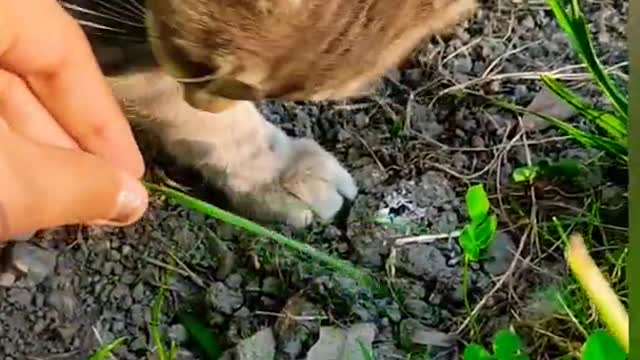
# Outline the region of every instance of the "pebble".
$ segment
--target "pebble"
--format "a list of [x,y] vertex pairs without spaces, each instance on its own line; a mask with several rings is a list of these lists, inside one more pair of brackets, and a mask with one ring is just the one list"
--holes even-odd
[[143,351],[147,349],[147,341],[145,336],[144,335],[140,335],[134,339],[130,344],[129,346],[132,351]]
[[28,307],[31,302],[32,297],[32,293],[28,289],[16,288],[11,288],[8,293],[8,299],[11,303],[20,307],[20,308],[24,308]]
[[355,115],[354,120],[355,126],[359,128],[363,128],[369,125],[369,118],[364,112],[360,112]]
[[16,275],[12,272],[5,272],[0,274],[0,287],[10,287],[15,283],[16,279]]
[[186,342],[188,338],[188,334],[187,330],[183,325],[179,324],[174,324],[169,328],[168,335],[171,340],[175,341],[178,345],[182,344]]
[[144,326],[146,322],[145,317],[145,311],[142,305],[140,304],[133,304],[129,310],[129,315],[132,323],[136,326]]
[[455,344],[456,337],[452,335],[446,334],[424,326],[421,322],[415,319],[405,319],[399,324],[400,340],[406,347],[410,347],[416,344],[422,345],[442,347],[448,347]]
[[266,277],[263,281],[262,288],[262,292],[268,295],[278,295],[282,294],[282,282],[276,277],[269,276],[271,277]]
[[238,272],[233,274],[229,275],[226,279],[224,283],[230,288],[235,289],[240,289],[242,285],[243,281],[242,274],[241,276]]
[[54,291],[50,293],[46,300],[47,304],[55,309],[66,317],[72,317],[78,303],[78,299],[72,292],[68,291],[62,291]]
[[231,289],[221,282],[217,282],[211,285],[207,291],[207,298],[209,303],[215,310],[227,315],[231,315],[242,306],[244,300],[241,292]]
[[474,135],[471,140],[471,143],[474,148],[484,148],[485,146],[485,141],[480,136]]
[[140,281],[133,289],[131,294],[133,298],[135,301],[139,301],[143,300],[145,293],[144,284]]
[[404,305],[408,313],[414,317],[422,320],[426,324],[432,326],[437,326],[439,318],[436,310],[434,306],[430,305],[423,301],[414,299],[410,299],[405,301]]
[[498,232],[494,240],[491,244],[487,251],[487,254],[489,258],[483,265],[484,269],[490,274],[494,276],[498,276],[504,274],[508,269],[515,256],[516,247],[511,236],[504,232]]
[[462,56],[455,58],[453,61],[453,68],[454,72],[461,73],[470,73],[472,69],[473,65],[472,61],[471,61],[470,57],[466,56]]
[[57,255],[54,251],[47,250],[37,246],[32,245],[26,242],[21,242],[15,244],[10,253],[11,261],[16,268],[27,274],[27,281],[33,286],[38,285],[54,271],[56,265]]
[[440,250],[429,244],[421,244],[417,245],[403,247],[399,252],[399,261],[396,266],[401,269],[415,276],[419,276],[426,280],[431,280],[438,277],[442,272],[446,272],[448,268],[446,264],[446,261]]

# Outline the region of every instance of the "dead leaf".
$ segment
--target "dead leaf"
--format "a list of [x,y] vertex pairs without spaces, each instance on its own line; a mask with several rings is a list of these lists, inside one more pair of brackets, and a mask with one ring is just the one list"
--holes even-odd
[[318,342],[312,346],[307,355],[306,360],[366,360],[365,354],[363,354],[362,347],[370,350],[376,331],[375,325],[368,323],[359,323],[353,325],[346,330],[335,327],[321,327],[320,334]]
[[[534,98],[527,108],[527,110],[562,120],[568,119],[577,114],[575,110],[564,102],[564,101],[549,90],[544,87]],[[525,114],[523,118],[523,122],[525,129],[530,131],[537,130],[542,130],[548,128],[551,124],[543,119],[532,114]]]

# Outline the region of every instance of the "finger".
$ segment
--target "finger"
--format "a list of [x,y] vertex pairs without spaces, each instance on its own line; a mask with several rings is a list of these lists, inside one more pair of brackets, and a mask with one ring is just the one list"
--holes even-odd
[[69,148],[79,148],[77,144],[51,116],[37,99],[33,95],[22,79],[10,73],[0,69],[0,117],[4,118],[7,124],[14,132],[22,135],[27,138],[40,143]]
[[57,148],[33,142],[16,135],[0,125],[0,217],[0,240],[39,229],[71,224],[88,223],[120,226],[130,224],[140,218],[147,206],[148,196],[144,188],[136,178],[94,155],[77,150]]
[[61,7],[56,0],[22,0],[20,1],[0,1],[0,66],[17,74],[24,79],[43,105],[80,146],[87,151],[100,156],[128,170],[135,176],[140,177],[144,170],[143,160],[132,134],[131,130],[95,60],[88,42],[78,24]]

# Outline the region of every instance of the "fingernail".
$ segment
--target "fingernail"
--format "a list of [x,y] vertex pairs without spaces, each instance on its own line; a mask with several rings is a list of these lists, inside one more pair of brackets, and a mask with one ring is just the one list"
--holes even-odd
[[138,180],[124,174],[123,188],[118,196],[116,213],[111,219],[94,221],[90,225],[98,225],[121,226],[128,225],[134,222],[140,218],[146,209],[148,202],[148,195],[146,190],[144,187]]

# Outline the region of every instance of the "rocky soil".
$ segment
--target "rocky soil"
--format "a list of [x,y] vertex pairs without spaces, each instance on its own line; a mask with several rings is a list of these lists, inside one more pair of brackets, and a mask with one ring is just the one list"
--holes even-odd
[[[171,316],[176,309],[192,308],[215,330],[224,349],[230,349],[252,337],[261,346],[274,349],[277,359],[309,359],[320,334],[348,339],[347,333],[335,333],[337,327],[348,329],[350,324],[361,324],[354,330],[373,343],[376,359],[415,359],[428,348],[437,359],[459,359],[462,339],[468,335],[462,285],[461,251],[455,237],[446,236],[465,225],[464,193],[470,184],[484,182],[500,220],[498,239],[490,250],[491,259],[471,267],[469,295],[472,306],[485,296],[508,270],[510,279],[483,305],[478,318],[487,337],[531,309],[530,294],[564,274],[562,259],[524,237],[529,223],[529,190],[510,181],[513,169],[541,159],[593,159],[595,154],[580,148],[555,130],[492,106],[485,97],[508,99],[526,107],[541,90],[535,72],[555,70],[571,79],[584,78],[566,39],[542,1],[485,1],[476,17],[453,32],[427,43],[406,67],[390,73],[375,95],[355,101],[326,104],[263,104],[265,115],[292,135],[315,137],[353,172],[362,190],[348,214],[331,225],[318,225],[304,233],[289,234],[389,279],[393,276],[393,294],[382,298],[347,277],[290,256],[282,249],[155,196],[150,210],[138,224],[124,229],[70,228],[43,231],[35,241],[16,244],[11,250],[20,268],[28,271],[12,286],[0,288],[0,354],[2,359],[86,359],[99,345],[125,335],[128,340],[115,354],[116,359],[152,359],[155,347],[149,334],[150,306],[163,283],[163,273],[172,270],[161,332],[181,345],[180,359],[197,358],[190,350],[185,329]],[[593,26],[593,34],[604,63],[628,74],[625,30],[628,1],[587,1],[585,7]],[[568,191],[549,185],[537,204],[541,216],[580,207],[581,187],[609,185],[610,204],[616,203],[626,181],[613,181],[595,161],[588,176]],[[400,246],[395,242],[415,235],[441,235]],[[255,359],[247,351],[235,358]],[[559,349],[552,344],[544,351],[550,354]],[[588,86],[580,91],[593,94]]]

